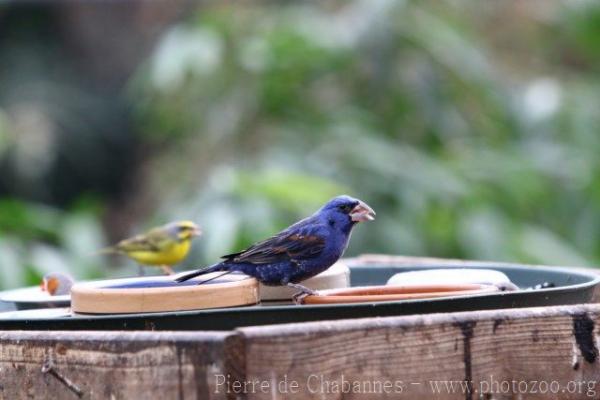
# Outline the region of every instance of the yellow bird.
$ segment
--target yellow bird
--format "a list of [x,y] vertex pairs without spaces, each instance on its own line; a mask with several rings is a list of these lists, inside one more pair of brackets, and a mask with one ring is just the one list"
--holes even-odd
[[160,267],[165,273],[170,274],[174,273],[171,266],[180,262],[186,257],[190,249],[192,239],[197,236],[201,235],[202,231],[196,224],[190,221],[176,221],[150,230],[145,233],[123,240],[111,247],[101,250],[102,253],[115,253],[124,255],[136,261],[139,265]]

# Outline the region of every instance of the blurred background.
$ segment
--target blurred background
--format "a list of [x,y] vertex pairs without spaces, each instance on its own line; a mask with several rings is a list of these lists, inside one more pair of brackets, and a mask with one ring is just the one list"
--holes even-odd
[[180,269],[203,265],[265,237],[310,214],[332,196],[346,192],[365,201],[378,211],[378,220],[358,227],[346,255],[373,252],[565,265],[596,265],[600,259],[600,74],[600,3],[588,1],[407,1],[208,2],[158,1],[0,3],[0,289],[36,283],[46,271],[67,270],[79,279],[128,275],[138,270],[131,260],[94,256],[95,250],[132,234],[177,218],[197,221],[205,231]]

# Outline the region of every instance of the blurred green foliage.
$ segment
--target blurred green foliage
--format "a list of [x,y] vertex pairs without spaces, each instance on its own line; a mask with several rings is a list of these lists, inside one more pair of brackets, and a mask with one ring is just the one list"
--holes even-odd
[[[184,266],[202,265],[269,235],[308,214],[335,194],[346,193],[367,201],[378,212],[378,220],[357,228],[347,255],[371,252],[567,265],[594,265],[600,258],[600,165],[598,49],[600,36],[600,4],[592,2],[337,1],[292,3],[248,2],[241,5],[202,5],[162,35],[154,50],[128,81],[121,100],[130,107],[137,144],[134,180],[125,180],[128,190],[118,204],[131,209],[139,202],[144,212],[133,219],[129,233],[178,218],[197,220],[205,231]],[[80,278],[133,272],[131,264],[120,260],[128,269],[117,271],[103,266],[107,260],[90,255],[108,240],[102,233],[101,217],[111,225],[105,198],[90,192],[74,205],[50,206],[11,198],[0,201],[0,287],[18,286],[50,269],[68,269]],[[11,134],[11,103],[0,103],[0,158],[14,159],[16,136]]]

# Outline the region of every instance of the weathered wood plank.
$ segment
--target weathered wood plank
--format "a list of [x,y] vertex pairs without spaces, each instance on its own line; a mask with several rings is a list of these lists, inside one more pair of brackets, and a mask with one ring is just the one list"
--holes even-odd
[[[227,338],[228,371],[232,382],[267,382],[265,391],[257,383],[237,396],[250,399],[361,399],[382,398],[485,399],[540,398],[579,399],[600,398],[600,364],[598,360],[600,305],[584,305],[413,316],[282,325],[267,327],[240,328],[236,336]],[[298,393],[291,394],[291,382],[298,382]],[[230,392],[237,391],[230,384]],[[217,387],[218,392],[228,387]],[[469,388],[473,393],[464,393]]]
[[[217,393],[214,388],[214,376],[223,373],[223,341],[228,333],[208,332],[42,332],[11,331],[0,333],[0,399],[77,399],[76,390],[80,389],[84,399],[152,399],[158,396],[167,399],[223,399],[226,395]],[[42,366],[51,360],[55,373],[42,373]],[[60,376],[69,380],[74,385],[71,390],[62,382]]]

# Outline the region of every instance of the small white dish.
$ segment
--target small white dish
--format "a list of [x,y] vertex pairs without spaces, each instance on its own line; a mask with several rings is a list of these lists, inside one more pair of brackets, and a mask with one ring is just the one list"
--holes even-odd
[[443,268],[439,269],[432,269],[404,272],[393,275],[387,282],[387,286],[421,285],[426,284],[430,285],[447,284],[474,284],[493,285],[502,290],[518,290],[517,286],[511,282],[507,275],[502,272],[491,269],[457,268]]
[[38,286],[29,287],[16,289],[0,292],[0,301],[12,304],[18,310],[24,310],[44,308],[68,307],[70,304],[70,295],[61,295],[53,296],[44,291]]

